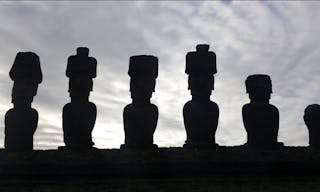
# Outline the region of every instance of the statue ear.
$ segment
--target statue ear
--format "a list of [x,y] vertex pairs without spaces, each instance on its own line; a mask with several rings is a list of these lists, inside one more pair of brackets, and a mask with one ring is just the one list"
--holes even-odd
[[215,77],[213,75],[212,78],[212,90],[214,90]]
[[154,78],[152,81],[153,85],[152,83],[152,92],[156,92],[155,91],[156,80]]

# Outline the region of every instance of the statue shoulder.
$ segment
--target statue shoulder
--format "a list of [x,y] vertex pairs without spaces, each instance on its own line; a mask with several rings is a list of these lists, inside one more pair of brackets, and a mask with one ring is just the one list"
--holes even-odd
[[242,110],[242,112],[246,112],[251,108],[251,104],[250,103],[246,103],[248,104],[243,105]]
[[192,103],[191,99],[190,101],[186,102],[184,105],[183,110],[187,110],[186,109],[191,107]]
[[270,109],[278,113],[279,113],[279,111],[277,107],[271,104],[269,104]]
[[89,108],[95,111],[97,110],[97,109],[96,105],[92,102],[89,102],[88,104]]
[[63,110],[63,111],[68,110],[71,108],[71,103],[68,103],[64,105]]
[[126,111],[132,109],[132,105],[133,106],[131,102],[130,104],[129,104],[124,107],[124,111]]
[[218,104],[213,101],[210,101],[210,106],[213,108],[219,109]]
[[32,108],[29,110],[31,111],[31,115],[34,117],[38,117],[38,111],[36,109]]
[[244,104],[242,108],[244,109],[247,108],[248,108],[252,105],[249,103],[245,104]]
[[15,111],[16,110],[12,108],[10,109],[6,112],[5,117],[6,118],[12,115]]
[[151,104],[150,107],[152,110],[158,111],[158,107],[154,104]]

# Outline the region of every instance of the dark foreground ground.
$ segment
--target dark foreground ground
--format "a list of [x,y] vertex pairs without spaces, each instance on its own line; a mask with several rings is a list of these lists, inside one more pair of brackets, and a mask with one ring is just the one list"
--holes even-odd
[[73,191],[160,191],[289,191],[320,191],[320,160],[319,156],[306,147],[288,147],[271,150],[256,150],[243,147],[221,147],[217,149],[205,150],[190,150],[179,148],[162,148],[155,151],[109,150],[94,150],[83,152],[76,152],[52,150],[19,153],[0,150],[0,191],[44,191],[48,192]]
[[32,192],[61,192],[65,191],[78,192],[89,192],[87,191],[102,192],[111,191],[118,192],[122,191],[126,192],[139,191],[143,192],[148,191],[158,192],[169,191],[175,192],[178,191],[194,191],[198,192],[217,191],[233,191],[242,192],[240,191],[257,192],[261,191],[266,192],[281,191],[285,192],[298,191],[305,192],[320,191],[320,181],[319,177],[247,177],[233,178],[229,177],[211,178],[198,178],[154,179],[147,178],[145,179],[129,179],[121,180],[117,179],[97,180],[94,182],[82,181],[78,180],[76,181],[50,182],[40,183],[36,181],[28,182],[17,182],[15,181],[1,185],[0,191],[9,192],[29,191]]

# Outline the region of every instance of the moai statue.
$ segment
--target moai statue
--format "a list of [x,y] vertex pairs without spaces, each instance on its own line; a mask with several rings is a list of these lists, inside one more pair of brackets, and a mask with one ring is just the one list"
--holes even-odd
[[209,50],[209,45],[204,44],[196,45],[196,52],[189,52],[186,56],[186,68],[185,73],[188,74],[188,87],[191,91],[192,99],[185,104],[183,110],[184,123],[187,135],[187,139],[183,147],[186,148],[210,148],[218,146],[215,142],[215,133],[217,128],[219,115],[219,110],[218,105],[214,102],[210,100],[210,96],[214,87],[214,74],[217,72],[216,67],[216,57],[215,53]]
[[16,56],[15,60],[11,69],[9,73],[10,77],[14,82],[12,92],[12,98],[13,108],[8,111],[5,116],[5,149],[12,151],[26,151],[33,150],[33,136],[36,130],[38,122],[38,112],[30,106],[37,92],[38,86],[42,81],[42,74],[41,70],[39,56],[32,52],[19,52]]
[[242,109],[243,122],[247,133],[247,141],[246,146],[256,148],[276,148],[284,145],[280,143],[277,140],[278,131],[279,127],[279,112],[277,108],[273,105],[269,103],[270,98],[272,91],[272,87],[271,80],[270,76],[261,74],[257,74],[248,76],[245,82],[246,90],[249,95],[250,103],[244,105]]
[[128,73],[130,77],[130,88],[132,103],[127,105],[124,109],[123,114],[124,127],[125,135],[125,144],[120,146],[123,149],[153,149],[157,148],[157,145],[153,144],[153,135],[155,131],[157,125],[158,115],[158,109],[156,105],[150,103],[151,96],[155,89],[156,79],[158,75],[158,58],[154,56],[146,55],[138,55],[130,57],[129,65],[129,69]]
[[309,132],[309,143],[310,147],[317,151],[319,151],[320,149],[320,105],[316,104],[312,104],[312,105],[307,106],[304,113],[304,120]]
[[77,150],[83,150],[90,149],[94,145],[91,134],[94,127],[96,118],[97,110],[95,104],[89,101],[89,96],[93,86],[93,82],[92,78],[96,78],[96,70],[97,62],[95,58],[88,56],[89,52],[89,49],[85,47],[78,47],[77,50],[77,55],[69,56],[66,72],[66,76],[70,78],[69,81],[69,93],[71,100],[71,102],[65,105],[63,109],[63,120],[64,142],[66,146],[66,149]]

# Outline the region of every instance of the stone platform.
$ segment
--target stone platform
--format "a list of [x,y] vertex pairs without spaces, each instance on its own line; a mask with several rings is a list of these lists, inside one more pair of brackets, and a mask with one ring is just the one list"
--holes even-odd
[[204,187],[208,189],[221,189],[228,186],[236,190],[235,182],[246,187],[266,185],[274,189],[275,186],[284,185],[288,188],[298,189],[295,185],[299,183],[303,186],[317,187],[320,180],[320,156],[307,147],[285,147],[275,150],[257,150],[244,147],[220,147],[215,149],[205,150],[197,150],[178,148],[162,148],[152,151],[122,150],[116,149],[95,149],[83,152],[60,150],[39,150],[28,152],[11,152],[0,150],[0,186],[7,186],[9,191],[14,187],[31,188],[35,186],[36,191],[45,186],[51,186],[54,191],[61,191],[63,186],[69,186],[71,190],[79,191],[89,186],[89,191],[98,187],[97,191],[109,191],[102,189],[109,188],[118,191],[132,190],[138,187],[143,191],[161,191],[165,189],[171,190],[176,187],[201,189]]

